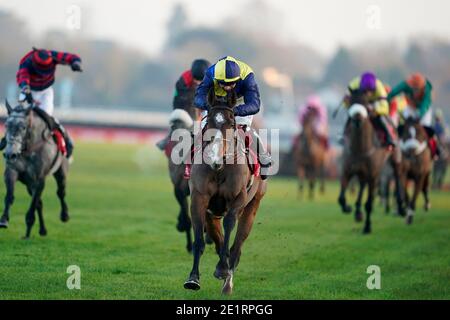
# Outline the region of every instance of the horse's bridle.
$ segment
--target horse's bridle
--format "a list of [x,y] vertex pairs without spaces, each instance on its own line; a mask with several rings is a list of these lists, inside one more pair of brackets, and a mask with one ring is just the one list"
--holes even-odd
[[[30,138],[31,136],[31,132],[30,130],[33,124],[33,115],[31,114],[32,108],[29,115],[16,115],[13,117],[20,117],[26,119],[28,118],[28,122],[25,130],[26,130],[25,134],[22,141],[22,147],[20,152],[19,155],[28,155],[32,153],[33,151],[37,150],[42,146],[44,145],[46,140],[44,136],[45,128],[44,131],[40,134],[42,134],[43,140],[34,147],[32,148],[28,148],[28,146],[27,142]],[[26,108],[21,112],[27,112]]]
[[[236,122],[234,117],[233,115],[233,122],[229,125],[231,125],[231,129],[234,131],[233,140],[229,139],[228,139],[222,135],[222,141],[224,141],[228,143],[233,143],[237,140],[238,131],[236,126]],[[234,115],[234,109],[235,108],[226,106],[219,105],[211,108],[212,109],[220,111],[225,111],[230,112]],[[223,155],[223,163],[227,163],[225,161],[231,157],[236,157],[238,153],[232,152],[234,153],[226,153],[226,151]],[[211,112],[209,112],[208,117],[208,121],[210,119],[209,118],[213,118],[213,116]],[[208,129],[213,129],[220,130],[219,128],[210,128]]]

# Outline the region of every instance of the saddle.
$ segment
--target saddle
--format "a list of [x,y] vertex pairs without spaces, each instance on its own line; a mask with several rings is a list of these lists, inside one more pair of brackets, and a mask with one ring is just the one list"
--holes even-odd
[[63,135],[61,131],[59,130],[55,120],[43,110],[35,106],[32,107],[36,115],[37,115],[46,123],[52,134],[53,139],[56,144],[59,151],[65,156],[67,155],[67,149],[65,140]]

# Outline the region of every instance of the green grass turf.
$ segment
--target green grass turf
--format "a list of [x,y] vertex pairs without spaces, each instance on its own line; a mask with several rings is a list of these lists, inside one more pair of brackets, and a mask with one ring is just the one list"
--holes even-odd
[[[338,183],[328,183],[325,196],[317,196],[316,201],[298,200],[295,179],[270,178],[267,194],[263,201],[250,237],[244,245],[241,262],[235,277],[234,295],[230,298],[221,296],[221,283],[212,276],[218,259],[211,245],[207,247],[201,261],[201,290],[197,292],[184,290],[183,285],[192,267],[192,256],[185,251],[185,236],[175,230],[178,209],[168,176],[164,156],[147,146],[93,144],[79,143],[76,150],[76,158],[70,172],[67,199],[70,207],[71,221],[65,225],[59,221],[59,205],[53,178],[48,179],[44,197],[44,213],[49,234],[45,237],[39,237],[36,223],[30,241],[20,240],[25,231],[24,219],[29,200],[23,185],[18,185],[9,228],[0,230],[0,299],[294,299],[450,299],[450,203],[448,193],[434,191],[431,196],[433,207],[430,213],[423,212],[421,198],[414,225],[407,227],[403,219],[385,215],[377,203],[373,217],[373,233],[368,236],[361,235],[362,225],[354,223],[353,217],[341,214],[337,202]],[[381,269],[381,290],[367,290],[366,283],[368,276],[366,270],[369,265],[378,265]],[[81,290],[68,290],[66,267],[77,264],[81,269]],[[5,189],[3,182],[0,187],[0,195],[4,197]]]

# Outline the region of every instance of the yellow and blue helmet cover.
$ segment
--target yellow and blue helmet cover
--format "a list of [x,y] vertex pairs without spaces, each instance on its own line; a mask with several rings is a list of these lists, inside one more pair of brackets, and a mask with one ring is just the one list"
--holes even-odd
[[214,69],[214,79],[220,82],[235,82],[241,79],[241,72],[240,67],[236,59],[230,56],[228,56],[221,59],[215,64]]

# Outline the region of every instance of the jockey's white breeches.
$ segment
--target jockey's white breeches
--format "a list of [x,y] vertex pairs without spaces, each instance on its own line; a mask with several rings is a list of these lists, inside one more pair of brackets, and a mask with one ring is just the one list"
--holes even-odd
[[[433,119],[433,114],[431,106],[429,109],[423,116],[420,120],[420,124],[424,126],[431,127],[432,127]],[[407,119],[409,117],[418,117],[418,112],[416,109],[409,107],[408,107],[403,111],[403,115],[404,119]]]
[[[36,106],[44,110],[47,114],[52,115],[53,115],[54,107],[54,92],[52,86],[50,86],[50,87],[46,89],[41,91],[37,91],[31,90],[31,92],[33,99],[37,102]],[[22,93],[19,98],[19,100],[24,100],[24,97]]]

